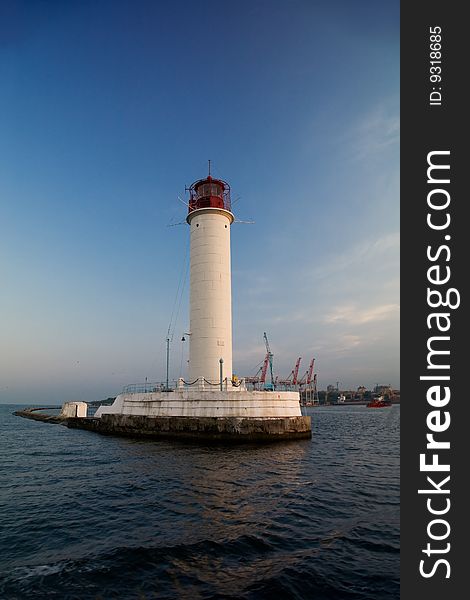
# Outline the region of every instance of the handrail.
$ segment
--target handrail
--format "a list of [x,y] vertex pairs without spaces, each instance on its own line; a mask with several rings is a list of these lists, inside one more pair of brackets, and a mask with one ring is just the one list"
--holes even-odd
[[[220,382],[213,382],[208,380],[204,377],[201,377],[189,382],[181,378],[177,381],[175,381],[167,388],[166,383],[162,382],[150,382],[129,384],[123,387],[122,393],[129,394],[161,392],[168,392],[183,388],[205,385],[216,387],[220,386]],[[233,381],[230,382],[232,387],[241,387],[243,380],[237,382]],[[229,385],[229,380],[225,377],[224,382],[225,389]]]
[[144,393],[166,391],[174,391],[166,388],[166,383],[156,382],[146,382],[142,383],[129,384],[123,387],[122,393]]

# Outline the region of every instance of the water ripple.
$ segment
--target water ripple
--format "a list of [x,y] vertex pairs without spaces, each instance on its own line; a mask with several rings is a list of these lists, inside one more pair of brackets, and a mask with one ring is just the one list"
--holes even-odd
[[15,406],[1,407],[0,434],[0,508],[3,518],[0,540],[3,557],[0,566],[0,597],[5,600],[18,598],[103,599],[113,598],[218,599],[309,598],[335,600],[389,600],[399,598],[399,406],[383,412],[354,407],[312,409],[314,439],[266,446],[208,446],[167,441],[153,442],[107,437],[11,416]]

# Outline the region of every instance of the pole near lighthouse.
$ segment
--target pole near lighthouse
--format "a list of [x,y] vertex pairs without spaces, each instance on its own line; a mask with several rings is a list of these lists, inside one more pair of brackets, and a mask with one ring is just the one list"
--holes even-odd
[[234,220],[231,209],[229,184],[223,180],[212,178],[209,171],[207,178],[196,181],[188,188],[189,196],[187,221],[190,226],[190,324],[189,375],[191,382],[202,377],[208,382],[218,385],[220,362],[221,358],[227,379],[230,383],[232,376],[232,330],[231,285],[230,227]]

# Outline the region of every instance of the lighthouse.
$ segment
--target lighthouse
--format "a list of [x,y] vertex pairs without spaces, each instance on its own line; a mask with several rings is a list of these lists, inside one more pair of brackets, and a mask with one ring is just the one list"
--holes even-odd
[[179,378],[174,387],[160,383],[130,384],[124,387],[111,406],[100,406],[92,418],[69,419],[69,425],[106,433],[147,437],[165,437],[244,442],[307,438],[311,437],[311,417],[301,413],[299,391],[249,390],[243,377],[235,383],[232,371],[232,316],[230,232],[234,217],[231,208],[229,183],[211,176],[209,163],[208,177],[196,181],[187,189],[189,193],[187,221],[190,231],[190,320],[189,381]]
[[208,177],[195,182],[188,188],[189,196],[187,222],[190,227],[190,336],[189,359],[189,377],[191,381],[202,378],[209,384],[216,384],[223,380],[229,385],[232,378],[232,321],[230,232],[234,217],[231,211],[230,194],[230,187],[226,181],[212,178],[209,171]]

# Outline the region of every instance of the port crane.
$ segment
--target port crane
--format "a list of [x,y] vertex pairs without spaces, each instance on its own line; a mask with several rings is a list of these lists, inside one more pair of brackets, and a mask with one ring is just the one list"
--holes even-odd
[[308,369],[299,381],[298,384],[301,386],[305,384],[306,386],[311,385],[314,366],[315,358],[313,358],[310,363]]
[[[264,332],[264,338],[266,349],[266,354],[265,361],[263,367],[262,376],[264,373],[263,383],[265,383],[265,387],[266,390],[274,391],[275,387],[274,383],[273,370],[273,354],[271,351],[268,340],[266,332]],[[265,382],[268,365],[270,370],[270,380],[271,380],[270,384],[266,384]]]
[[[301,396],[301,403],[304,405],[309,405],[313,404],[315,400],[316,388],[316,374],[313,374],[315,359],[314,357],[310,363],[308,369],[303,376],[299,381],[299,385]],[[312,383],[312,376],[313,378],[313,386]]]
[[292,373],[293,377],[293,379],[292,381],[293,385],[296,385],[298,381],[298,375],[301,359],[301,357],[300,356],[297,360],[294,370]]
[[292,370],[290,374],[286,379],[280,380],[278,382],[280,385],[285,386],[295,386],[299,383],[298,380],[298,374],[300,366],[301,358],[300,356],[297,360],[293,370]]
[[253,376],[249,376],[244,378],[246,383],[252,383],[255,389],[261,382],[261,374],[263,370],[264,366],[264,361],[262,366],[260,366],[257,372]]
[[[274,391],[275,387],[273,375],[273,354],[270,348],[266,332],[264,332],[264,338],[266,349],[266,354],[262,365],[254,376],[245,378],[246,382],[254,384],[255,386],[261,384],[262,389],[270,391]],[[266,378],[269,367],[271,383],[266,383]]]

